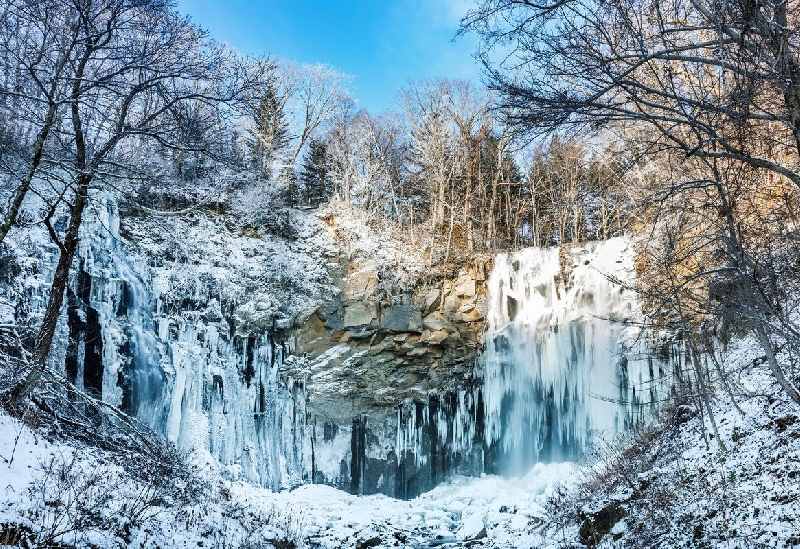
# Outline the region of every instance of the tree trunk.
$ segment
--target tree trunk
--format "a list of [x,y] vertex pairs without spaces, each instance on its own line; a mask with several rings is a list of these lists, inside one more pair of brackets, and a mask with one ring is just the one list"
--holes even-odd
[[48,301],[43,320],[36,338],[31,366],[26,377],[14,386],[8,395],[7,402],[10,411],[17,409],[22,401],[26,397],[36,388],[47,365],[64,298],[64,294],[69,280],[69,273],[79,242],[79,232],[82,221],[82,216],[88,201],[88,188],[93,176],[89,174],[83,174],[78,177],[75,201],[71,209],[70,221],[63,242],[59,244],[61,252],[51,285]]
[[705,407],[710,421],[713,432],[720,450],[726,451],[726,447],[719,434],[715,418],[709,397],[709,393],[705,377],[705,369],[703,368],[699,352],[695,343],[691,336],[687,336],[687,342],[690,347],[691,360],[694,368],[700,392],[700,396]]
[[[787,87],[784,92],[784,100],[788,113],[790,126],[795,142],[796,151],[800,157],[800,65],[787,35],[791,28],[787,13],[787,3],[776,3],[775,14],[775,21],[777,25],[777,29],[773,31],[772,43],[774,54],[781,70],[779,75],[783,77],[783,85]],[[765,22],[768,28],[770,23]]]
[[800,394],[794,385],[786,378],[782,369],[775,356],[772,343],[765,329],[763,323],[756,321],[754,330],[761,346],[765,353],[767,359],[767,363],[775,379],[787,394],[796,404],[800,405]]
[[34,147],[34,151],[28,169],[22,178],[15,192],[9,208],[4,217],[2,224],[0,224],[0,244],[1,244],[12,226],[18,215],[33,178],[41,162],[43,156],[45,143],[53,123],[57,107],[56,103],[51,101],[48,106],[48,111],[43,125],[38,135]]

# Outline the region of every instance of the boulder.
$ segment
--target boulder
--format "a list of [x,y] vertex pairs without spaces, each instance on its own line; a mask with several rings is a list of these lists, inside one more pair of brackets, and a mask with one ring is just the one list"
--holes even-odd
[[357,301],[374,297],[378,280],[377,273],[371,269],[363,269],[352,274],[345,279],[345,300]]
[[433,331],[439,331],[443,330],[449,333],[454,333],[456,330],[450,321],[442,314],[438,312],[434,312],[422,318],[422,324],[424,328]]
[[587,513],[582,513],[583,517],[583,521],[579,529],[579,538],[581,543],[586,546],[593,547],[598,545],[604,536],[608,534],[616,524],[618,522],[625,517],[625,511],[619,503],[615,502],[604,507],[597,512]]
[[439,345],[449,336],[448,332],[442,329],[434,331],[428,330],[423,331],[421,338],[424,342],[430,345]]
[[438,309],[441,305],[441,291],[435,288],[427,291],[424,297],[423,305],[425,313],[428,314]]
[[430,358],[437,358],[435,359],[441,358],[444,354],[443,350],[441,348],[435,347],[429,347],[427,351],[427,356]]
[[422,316],[420,311],[407,304],[395,305],[382,308],[380,316],[380,327],[384,329],[399,332],[414,332],[418,333],[422,331]]
[[372,338],[377,332],[377,328],[373,328],[369,326],[365,326],[360,328],[352,329],[348,332],[350,339],[361,340]]
[[382,541],[381,537],[377,536],[374,536],[359,542],[356,546],[357,549],[369,549],[381,545]]
[[481,513],[474,513],[465,519],[462,524],[456,535],[457,539],[463,541],[482,539],[486,537],[486,530],[483,517]]
[[458,297],[453,294],[449,294],[445,299],[443,308],[445,315],[449,318],[453,318],[454,316],[459,310],[461,306],[461,301]]
[[412,357],[419,357],[423,356],[427,353],[427,349],[425,347],[419,346],[420,347],[415,347],[408,351],[407,356]]
[[344,327],[348,328],[369,325],[373,320],[377,319],[377,308],[375,302],[357,302],[344,306]]
[[470,298],[476,296],[476,280],[468,274],[462,274],[458,278],[454,287],[453,292],[456,296]]
[[455,317],[462,322],[468,323],[475,322],[484,317],[478,310],[473,308],[469,312],[463,313],[457,313],[459,314]]

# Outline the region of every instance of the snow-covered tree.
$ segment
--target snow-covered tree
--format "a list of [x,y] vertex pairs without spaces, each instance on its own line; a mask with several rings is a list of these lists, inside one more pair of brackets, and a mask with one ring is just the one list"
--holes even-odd
[[[240,80],[238,59],[223,48],[210,43],[204,33],[173,11],[169,2],[158,0],[49,1],[40,3],[33,0],[20,5],[38,9],[19,10],[19,18],[38,29],[43,14],[56,23],[54,32],[69,38],[62,69],[57,70],[62,53],[56,54],[54,63],[38,64],[34,58],[20,77],[29,89],[40,89],[41,97],[26,97],[33,103],[45,101],[53,119],[48,131],[57,133],[51,148],[42,147],[41,155],[48,157],[47,170],[54,180],[66,182],[50,204],[43,221],[60,254],[51,285],[44,317],[38,332],[28,374],[12,391],[9,400],[12,408],[36,385],[48,359],[73,260],[77,251],[81,224],[90,199],[90,191],[103,178],[129,176],[138,172],[138,162],[127,154],[137,148],[126,145],[153,142],[164,148],[187,151],[201,150],[204,144],[196,139],[205,133],[201,126],[212,126],[218,121],[214,110],[192,108],[200,103],[210,105],[233,101],[245,86]],[[51,33],[39,32],[28,35],[33,48],[47,53]],[[21,185],[26,184],[43,169],[35,154],[25,167]],[[51,221],[62,208],[66,210],[68,220],[63,231]],[[194,125],[198,131],[183,132],[187,125]],[[44,93],[54,89],[59,90],[58,95]],[[56,109],[50,110],[51,101],[56,101]]]

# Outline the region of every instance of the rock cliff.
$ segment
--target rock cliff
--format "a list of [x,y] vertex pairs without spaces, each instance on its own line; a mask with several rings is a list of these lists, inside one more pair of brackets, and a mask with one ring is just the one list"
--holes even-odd
[[[343,227],[342,216],[325,224],[315,212],[287,211],[283,231],[240,225],[236,215],[217,210],[166,217],[141,216],[124,208],[111,193],[93,196],[94,210],[86,224],[50,364],[72,383],[135,416],[184,451],[204,450],[221,463],[229,475],[278,490],[305,482],[324,482],[358,493],[383,493],[407,498],[435,485],[450,471],[481,472],[481,456],[472,452],[481,435],[475,428],[480,394],[472,373],[486,318],[486,276],[491,267],[488,261],[471,261],[445,275],[426,272],[421,257],[395,238],[371,234],[353,247],[349,237],[369,232],[359,225]],[[43,307],[52,258],[46,235],[33,226],[13,235],[7,247],[8,265],[15,267],[0,288],[0,319],[35,326]]]
[[[474,259],[454,269],[451,275],[423,283],[409,291],[391,292],[381,278],[381,266],[374,261],[342,261],[333,274],[341,292],[301,318],[288,336],[294,353],[306,360],[288,360],[285,372],[293,377],[308,379],[308,425],[321,431],[321,438],[312,433],[314,460],[313,480],[328,483],[359,493],[381,492],[406,498],[435,485],[448,471],[466,467],[470,473],[481,470],[480,456],[463,456],[453,448],[457,416],[467,415],[471,424],[476,417],[479,389],[474,378],[474,359],[480,351],[487,310],[486,280],[491,268],[490,259]],[[463,402],[468,393],[470,402],[458,406],[459,393]],[[336,450],[349,446],[349,453]],[[417,438],[410,447],[406,441]]]

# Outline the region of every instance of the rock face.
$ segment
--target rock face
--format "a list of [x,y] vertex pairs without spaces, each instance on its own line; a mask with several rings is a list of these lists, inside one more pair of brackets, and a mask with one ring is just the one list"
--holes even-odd
[[[342,261],[343,251],[326,238],[318,220],[298,220],[298,238],[259,235],[212,216],[154,219],[121,216],[114,197],[93,197],[99,206],[86,223],[52,359],[52,368],[60,368],[72,383],[135,416],[184,451],[203,449],[220,462],[228,475],[279,490],[306,482],[324,482],[355,493],[379,493],[408,498],[436,485],[452,472],[479,473],[483,470],[480,385],[472,376],[485,322],[487,261],[472,261],[448,276],[403,290],[391,287],[386,265]],[[17,310],[38,311],[44,300],[11,290],[0,286],[0,319]],[[21,269],[5,278],[34,275]],[[47,273],[49,262],[43,260],[41,272]]]
[[619,503],[614,502],[593,513],[586,513],[582,511],[580,514],[582,521],[579,531],[579,538],[582,544],[586,546],[593,547],[597,546],[605,535],[611,531],[615,524],[625,517],[625,512]]
[[[563,458],[569,449],[582,447],[598,417],[582,390],[598,391],[591,373],[595,364],[604,364],[614,384],[605,401],[632,402],[628,412],[616,406],[602,417],[624,426],[637,419],[631,412],[644,409],[645,366],[616,353],[613,361],[599,351],[628,350],[621,326],[593,326],[589,318],[628,318],[625,310],[598,308],[600,304],[633,307],[594,273],[579,251],[530,251],[461,263],[445,274],[428,273],[419,256],[411,257],[414,269],[403,269],[409,251],[377,254],[375,247],[353,254],[338,240],[329,238],[320,220],[297,211],[291,238],[238,228],[231,218],[200,215],[160,220],[121,216],[114,198],[107,196],[86,223],[51,362],[77,386],[136,417],[183,450],[203,449],[220,462],[226,475],[281,490],[307,482],[326,483],[358,494],[381,493],[407,499],[433,487],[449,475],[501,471],[500,463]],[[13,318],[20,311],[41,312],[43,293],[17,290],[16,277],[36,278],[33,268],[23,273],[27,261],[0,261],[0,319]],[[52,264],[40,248],[42,273]],[[559,356],[562,360],[532,361],[540,356]],[[477,368],[475,357],[487,347]]]
[[[309,362],[285,372],[296,379],[303,375],[308,381],[308,422],[311,427],[314,458],[312,479],[358,493],[382,493],[398,497],[411,497],[434,486],[452,471],[480,473],[483,465],[481,447],[482,433],[476,426],[480,400],[480,388],[473,377],[475,355],[480,351],[487,310],[486,279],[491,267],[491,260],[479,259],[462,266],[453,277],[423,285],[410,292],[393,293],[382,288],[376,265],[351,265],[342,271],[340,298],[334,298],[304,319],[292,334],[294,354],[306,356]],[[321,440],[317,427],[324,426]]]

